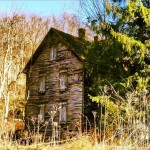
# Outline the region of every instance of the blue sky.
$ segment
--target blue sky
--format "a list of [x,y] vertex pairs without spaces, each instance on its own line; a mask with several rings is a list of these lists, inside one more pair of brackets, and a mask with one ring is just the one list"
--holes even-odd
[[31,14],[35,14],[43,16],[58,15],[64,13],[62,12],[66,12],[70,14],[74,14],[79,15],[79,0],[42,0],[44,1],[40,0],[0,0],[0,15],[5,14],[5,13],[10,14],[14,11],[16,10],[22,12]]

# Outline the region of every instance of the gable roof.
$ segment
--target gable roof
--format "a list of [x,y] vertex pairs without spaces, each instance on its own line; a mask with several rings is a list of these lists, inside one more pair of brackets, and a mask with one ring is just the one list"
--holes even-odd
[[77,57],[82,61],[84,61],[84,57],[82,56],[84,56],[87,45],[87,41],[78,37],[76,37],[61,31],[54,28],[51,28],[40,44],[34,53],[31,57],[30,59],[23,70],[23,72],[27,72],[25,70],[29,68],[31,64],[32,65],[35,61],[36,59],[39,55],[43,49],[44,43],[46,39],[51,40],[49,39],[47,38],[51,38],[53,34],[55,34],[63,44],[67,45],[70,49],[76,56]]

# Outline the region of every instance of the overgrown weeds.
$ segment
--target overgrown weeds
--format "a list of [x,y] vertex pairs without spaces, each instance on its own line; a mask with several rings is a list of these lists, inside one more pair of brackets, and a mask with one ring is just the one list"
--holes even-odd
[[0,149],[15,150],[49,150],[149,150],[150,148],[150,146],[140,146],[135,144],[131,144],[130,141],[127,140],[126,142],[118,144],[119,143],[112,143],[108,144],[107,141],[104,141],[100,143],[95,144],[92,142],[91,141],[91,137],[87,135],[83,135],[85,136],[79,136],[78,138],[74,138],[68,141],[64,144],[52,146],[51,147],[49,143],[43,143],[28,145],[24,146],[20,145],[10,144],[3,146],[4,145],[0,145]]
[[[23,126],[21,121],[13,119],[11,120],[1,119],[0,126],[0,149],[20,149],[49,150],[100,150],[134,150],[150,150],[150,125],[149,120],[150,106],[149,97],[145,95],[141,95],[138,93],[127,93],[127,100],[121,102],[117,101],[115,102],[110,99],[110,97],[105,95],[96,97],[92,97],[93,100],[99,102],[100,110],[98,111],[93,111],[93,127],[87,117],[83,115],[79,115],[79,121],[76,127],[76,131],[73,130],[70,134],[74,135],[69,137],[69,131],[63,131],[64,137],[65,135],[65,140],[60,138],[62,130],[58,128],[58,123],[54,122],[54,118],[56,111],[50,113],[50,120],[43,125],[45,129],[43,133],[40,133],[40,129],[39,122],[36,127],[35,121],[32,117],[32,121],[34,128],[34,132],[23,132],[20,130]],[[49,125],[53,126],[52,127],[52,133],[49,137],[49,140],[45,141],[46,130]],[[16,129],[20,131],[20,137],[17,139],[14,138]],[[81,122],[82,118],[85,118],[85,125],[82,129]]]

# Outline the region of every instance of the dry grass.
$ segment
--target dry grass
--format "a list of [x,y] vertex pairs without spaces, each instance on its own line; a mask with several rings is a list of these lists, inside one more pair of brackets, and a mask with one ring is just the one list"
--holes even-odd
[[80,137],[76,139],[72,139],[72,140],[66,143],[61,145],[52,146],[51,147],[49,143],[46,143],[34,144],[26,146],[17,145],[10,143],[9,142],[6,146],[0,145],[0,150],[33,150],[150,150],[150,145],[145,147],[140,147],[137,145],[132,144],[128,144],[129,141],[125,143],[121,143],[118,145],[114,143],[110,144],[106,144],[106,142],[104,141],[100,143],[97,143],[93,144],[90,137],[86,135],[87,136],[80,136]]
[[[69,139],[69,137],[66,137],[67,141],[62,141],[61,139],[57,139],[57,133],[62,131],[56,131],[55,126],[53,126],[53,121],[51,124],[53,128],[55,134],[50,137],[49,143],[43,143],[44,139],[45,139],[43,134],[40,134],[39,130],[33,134],[30,135],[24,131],[23,136],[27,139],[32,138],[34,142],[30,145],[24,145],[26,146],[21,145],[19,141],[16,142],[11,139],[9,133],[14,133],[15,130],[20,130],[24,128],[24,124],[22,121],[18,121],[14,119],[5,121],[4,119],[0,118],[0,150],[150,150],[150,122],[149,124],[150,103],[149,98],[143,95],[137,96],[132,92],[127,98],[124,105],[119,103],[114,103],[110,100],[105,97],[100,97],[101,107],[105,108],[105,113],[100,112],[100,125],[96,124],[96,117],[98,116],[98,112],[93,112],[94,119],[93,123],[94,123],[93,129],[92,127],[89,132],[87,129],[88,122],[91,127],[90,122],[86,121],[85,129],[84,132],[87,133],[83,135],[81,127],[78,129],[79,133],[75,138]],[[58,141],[64,144],[58,144]],[[54,115],[52,115],[52,121],[54,116]],[[110,114],[112,115],[110,119]],[[109,125],[111,121],[111,126]],[[34,126],[37,124],[33,124]]]

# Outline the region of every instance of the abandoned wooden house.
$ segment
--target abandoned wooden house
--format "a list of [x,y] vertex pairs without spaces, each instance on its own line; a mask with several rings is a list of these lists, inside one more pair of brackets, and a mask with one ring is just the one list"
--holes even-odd
[[[33,117],[36,117],[40,124],[48,123],[50,120],[54,122],[59,124],[60,126],[65,128],[67,125],[69,128],[69,130],[73,130],[79,122],[80,114],[84,114],[84,69],[83,64],[84,58],[82,54],[86,48],[86,42],[84,39],[85,33],[85,29],[79,29],[79,36],[77,37],[71,35],[55,29],[51,28],[25,67],[24,72],[26,75],[26,99],[27,101],[25,113],[26,120],[26,124],[31,131],[33,127]],[[47,134],[50,134],[50,124],[47,128]]]

